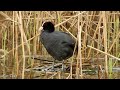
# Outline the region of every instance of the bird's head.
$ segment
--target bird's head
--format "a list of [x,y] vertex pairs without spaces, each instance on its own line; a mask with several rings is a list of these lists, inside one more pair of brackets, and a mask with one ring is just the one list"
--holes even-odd
[[43,24],[43,30],[49,32],[54,32],[55,28],[53,23],[49,21],[44,23]]

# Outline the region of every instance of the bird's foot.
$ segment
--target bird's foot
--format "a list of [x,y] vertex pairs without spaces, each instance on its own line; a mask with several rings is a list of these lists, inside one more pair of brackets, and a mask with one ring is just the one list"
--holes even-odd
[[55,69],[53,65],[50,71],[53,72],[55,71]]

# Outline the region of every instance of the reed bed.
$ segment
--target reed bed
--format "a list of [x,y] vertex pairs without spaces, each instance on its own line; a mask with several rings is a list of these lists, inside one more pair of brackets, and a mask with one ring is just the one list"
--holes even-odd
[[[119,79],[120,77],[119,73],[120,71],[120,63],[119,65],[120,57],[120,12],[118,11],[0,11],[0,78],[3,79],[19,79],[17,78],[24,79],[62,79],[60,78],[69,79]],[[73,38],[77,41],[78,47],[78,53],[74,52],[73,56],[65,62],[67,68],[65,72],[61,72],[59,71],[55,72],[45,71],[40,71],[39,69],[43,67],[48,68],[51,64],[53,59],[47,52],[39,40],[39,36],[41,32],[41,27],[43,22],[48,21],[48,20],[54,22],[55,24],[56,29],[71,34]],[[60,63],[56,62],[59,67]],[[38,59],[40,60],[36,60],[36,58]]]

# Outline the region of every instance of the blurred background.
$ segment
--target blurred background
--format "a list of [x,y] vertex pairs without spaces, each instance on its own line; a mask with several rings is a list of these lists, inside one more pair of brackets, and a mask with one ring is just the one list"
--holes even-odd
[[[19,78],[25,79],[23,78],[30,79],[61,79],[61,75],[62,76],[66,79],[116,79],[120,78],[119,72],[120,72],[119,62],[120,60],[120,12],[118,11],[0,11],[0,78],[3,79],[15,79]],[[71,34],[73,38],[75,38],[78,42],[78,52],[73,54],[73,56],[65,63],[67,67],[66,66],[66,71],[63,73],[59,72],[54,72],[46,71],[42,70],[52,64],[53,59],[47,52],[39,40],[39,36],[41,31],[40,29],[44,21],[50,21],[54,22],[56,30],[59,30]]]

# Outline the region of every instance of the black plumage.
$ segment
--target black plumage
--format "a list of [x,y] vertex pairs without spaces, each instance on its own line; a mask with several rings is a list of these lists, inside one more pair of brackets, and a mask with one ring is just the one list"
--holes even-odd
[[55,28],[52,22],[45,22],[43,25],[43,29],[40,36],[40,40],[41,42],[44,46],[49,54],[56,60],[62,61],[67,59],[71,57],[73,54],[74,49],[75,45],[75,40],[67,33],[59,31],[55,31]]

